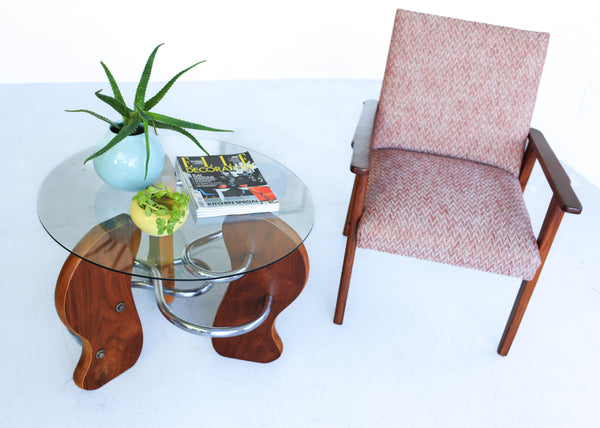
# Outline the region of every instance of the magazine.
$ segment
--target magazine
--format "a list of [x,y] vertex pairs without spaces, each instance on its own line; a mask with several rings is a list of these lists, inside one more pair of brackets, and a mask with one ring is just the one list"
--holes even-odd
[[184,190],[190,197],[190,210],[196,219],[203,217],[277,211],[279,207],[279,202],[253,160],[249,152],[242,153],[202,156],[177,156],[175,170]]

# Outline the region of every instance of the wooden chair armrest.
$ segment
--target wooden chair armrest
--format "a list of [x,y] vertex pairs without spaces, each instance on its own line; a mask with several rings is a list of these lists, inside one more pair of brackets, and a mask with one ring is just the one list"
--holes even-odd
[[354,173],[360,175],[365,175],[369,173],[370,153],[374,127],[374,123],[378,105],[378,100],[368,100],[363,103],[363,108],[352,142],[353,152],[350,170]]
[[582,205],[571,186],[570,180],[542,133],[538,129],[531,128],[529,135],[529,144],[535,156],[540,164],[548,182],[561,209],[565,212],[576,214],[582,213]]

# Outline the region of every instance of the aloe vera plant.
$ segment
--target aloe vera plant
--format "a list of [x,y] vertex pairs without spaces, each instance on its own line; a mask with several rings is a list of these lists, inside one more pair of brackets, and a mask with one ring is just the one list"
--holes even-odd
[[122,120],[115,122],[97,113],[86,109],[66,110],[68,112],[81,112],[89,114],[111,125],[112,129],[116,131],[116,135],[103,147],[87,158],[84,163],[102,155],[121,142],[128,136],[137,133],[142,127],[145,135],[146,149],[145,178],[147,177],[150,154],[150,148],[148,134],[150,126],[157,132],[157,128],[175,131],[189,138],[203,151],[208,154],[197,139],[185,129],[190,129],[217,132],[232,132],[228,130],[218,129],[156,113],[150,111],[163,98],[179,77],[188,71],[206,61],[200,61],[176,74],[164,87],[148,100],[146,100],[146,92],[156,54],[162,43],[154,48],[147,61],[137,88],[132,109],[127,106],[117,83],[108,67],[102,61],[101,63],[112,89],[113,96],[102,94],[100,89],[95,94],[99,99],[107,104],[121,115]]

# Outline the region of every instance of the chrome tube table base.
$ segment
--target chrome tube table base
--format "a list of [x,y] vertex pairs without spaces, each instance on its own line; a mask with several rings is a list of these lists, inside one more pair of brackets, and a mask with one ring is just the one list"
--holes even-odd
[[[250,361],[265,363],[273,361],[282,354],[283,344],[275,328],[275,319],[301,292],[308,278],[309,265],[306,251],[294,230],[275,216],[249,216],[241,221],[238,215],[235,221],[224,220],[223,238],[233,266],[246,266],[247,272],[233,277],[215,317],[214,327],[195,326],[181,319],[169,309],[163,293],[183,297],[185,292],[164,289],[162,280],[153,278],[152,283],[161,312],[174,324],[192,333],[213,337],[213,346],[220,355]],[[141,266],[136,259],[141,234],[126,214],[122,214],[93,228],[79,243],[75,253],[85,255],[94,253],[95,261],[106,257],[106,265],[118,267],[119,272],[90,263],[72,254],[68,256],[57,281],[55,296],[56,309],[62,321],[82,342],[82,354],[73,376],[76,385],[87,390],[97,389],[133,366],[141,353],[143,339],[142,328],[131,292],[132,276],[122,272],[133,272],[134,266]],[[269,265],[265,260],[272,260],[271,250],[288,255]],[[257,252],[248,257],[248,248],[256,248]]]

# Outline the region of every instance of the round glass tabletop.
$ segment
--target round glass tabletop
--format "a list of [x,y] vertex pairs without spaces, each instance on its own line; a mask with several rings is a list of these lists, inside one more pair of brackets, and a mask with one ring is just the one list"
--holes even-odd
[[[153,237],[142,232],[138,247],[132,250],[139,266],[134,275],[166,280],[205,280],[231,277],[267,266],[285,257],[299,247],[310,233],[314,219],[314,206],[310,193],[302,181],[286,167],[265,155],[232,143],[210,140],[199,140],[211,155],[240,153],[248,151],[279,201],[279,208],[276,212],[196,218],[190,214],[185,224],[170,237]],[[118,227],[123,222],[129,222],[129,206],[135,193],[112,188],[98,177],[91,162],[82,163],[94,150],[90,147],[67,159],[50,172],[42,184],[38,195],[37,212],[43,227],[65,249],[87,261],[109,269],[132,275],[131,265],[124,267],[118,258],[107,257],[104,251],[86,251],[79,243],[93,229]],[[164,148],[168,157],[161,181],[166,184],[176,183],[173,164],[177,156],[203,156],[203,152],[188,141],[170,141]],[[271,242],[269,237],[275,231],[286,236],[285,244]],[[140,269],[139,265],[151,268]]]

